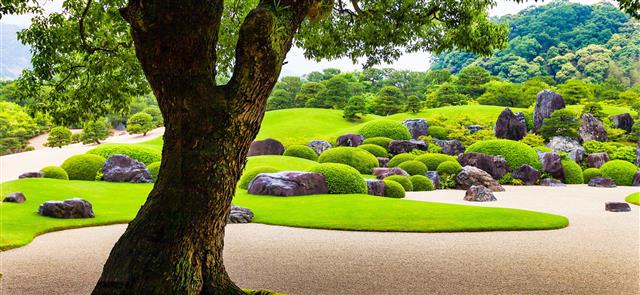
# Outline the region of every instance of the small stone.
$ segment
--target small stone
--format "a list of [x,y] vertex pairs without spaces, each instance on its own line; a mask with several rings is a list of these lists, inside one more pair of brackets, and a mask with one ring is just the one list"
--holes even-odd
[[525,164],[516,169],[512,172],[512,176],[513,178],[522,180],[526,185],[533,185],[537,182],[540,177],[542,173],[538,170],[529,165]]
[[26,196],[21,192],[15,192],[10,194],[3,199],[3,202],[22,203],[24,203],[26,200]]
[[612,188],[617,187],[615,183],[612,179],[608,178],[600,177],[596,177],[591,179],[588,183],[588,186],[595,187],[601,187]]
[[384,196],[386,185],[384,181],[375,179],[366,179],[366,181],[368,188],[368,193],[369,195],[378,196]]
[[581,163],[586,153],[586,151],[577,141],[567,137],[555,136],[550,141],[547,146],[555,152],[565,152],[569,154],[569,158],[575,162],[579,164]]
[[565,175],[563,167],[561,161],[561,156],[556,153],[552,152],[543,153],[539,154],[543,168],[543,171],[548,173],[552,176],[558,179],[563,180],[565,179]]
[[471,153],[465,153],[458,156],[458,162],[463,166],[472,166],[480,169],[490,174],[494,179],[498,180],[502,178],[510,169],[510,168],[507,162],[503,157],[497,156],[493,156],[481,153],[469,152]]
[[328,141],[322,140],[313,140],[308,143],[308,146],[312,149],[319,155],[323,153],[323,152],[332,148],[332,146]]
[[287,171],[275,173],[262,173],[257,175],[249,184],[248,193],[258,195],[287,196],[293,196],[317,194],[328,194],[328,189],[327,184],[324,176],[320,173],[306,172],[298,172]]
[[33,172],[26,172],[18,176],[19,179],[30,178],[43,178],[45,174],[44,172],[40,171],[35,171]]
[[457,188],[466,190],[475,185],[480,185],[488,188],[494,191],[504,191],[505,189],[488,173],[478,168],[471,166],[464,166],[461,170],[456,177],[457,183]]
[[427,151],[428,147],[428,143],[427,143],[422,140],[392,140],[389,144],[388,149],[390,153],[395,155],[403,153],[408,153],[415,149],[423,151]]
[[491,190],[486,187],[479,185],[475,185],[473,186],[472,186],[467,190],[465,195],[464,200],[469,201],[480,202],[495,201],[497,200],[493,194]]
[[540,185],[543,186],[559,187],[563,187],[566,186],[566,185],[558,180],[551,178],[545,178],[540,181]]
[[440,189],[440,178],[437,172],[438,171],[427,171],[426,173],[426,177],[430,179],[434,185],[434,189]]
[[387,167],[387,165],[390,159],[385,157],[377,157],[377,159],[379,163],[379,167]]
[[628,203],[620,202],[606,202],[605,205],[605,209],[606,211],[615,212],[627,212],[631,211],[631,209]]
[[149,183],[153,182],[153,178],[151,174],[144,164],[133,159],[126,155],[116,154],[109,157],[102,167],[103,179],[104,181],[117,182],[142,183]]
[[282,143],[274,139],[268,138],[269,139],[253,141],[250,146],[247,156],[271,155],[282,155],[285,149]]
[[528,131],[528,127],[525,116],[523,112],[516,112],[514,113],[516,117],[525,127],[525,131]]
[[634,177],[632,181],[632,186],[640,186],[640,171],[637,171],[634,175]]
[[583,142],[592,140],[596,140],[604,142],[608,141],[607,140],[607,132],[604,127],[602,122],[589,113],[584,113],[581,118],[581,125],[579,130],[579,134]]
[[403,121],[403,125],[408,128],[410,133],[411,133],[413,139],[417,139],[421,136],[427,136],[429,127],[428,122],[424,119],[407,119]]
[[81,198],[74,198],[61,201],[48,201],[40,205],[38,212],[40,215],[58,218],[70,219],[71,218],[95,218],[91,203]]
[[465,127],[470,131],[471,134],[473,134],[483,129],[483,127],[479,125],[470,125]]
[[232,204],[229,216],[228,215],[227,223],[251,223],[253,216],[254,218],[254,214],[250,209],[242,207],[236,206]]
[[357,134],[346,134],[339,136],[337,139],[337,145],[339,146],[356,147],[362,144],[364,140],[364,136]]
[[375,176],[379,179],[383,179],[389,176],[396,175],[404,176],[408,177],[410,176],[407,172],[402,169],[398,167],[387,168],[383,168],[377,167],[379,168],[374,168],[371,174]]
[[598,153],[593,153],[588,155],[586,160],[587,162],[587,167],[592,168],[599,168],[607,162],[609,161],[609,157],[607,152],[602,152]]
[[631,132],[634,124],[634,121],[632,117],[629,113],[624,113],[622,114],[621,114],[610,116],[610,118],[614,128],[617,128],[625,130],[627,132]]
[[464,153],[465,149],[464,145],[461,141],[457,140],[448,140],[432,139],[432,142],[437,145],[441,148],[442,153],[450,155],[456,156],[462,153]]

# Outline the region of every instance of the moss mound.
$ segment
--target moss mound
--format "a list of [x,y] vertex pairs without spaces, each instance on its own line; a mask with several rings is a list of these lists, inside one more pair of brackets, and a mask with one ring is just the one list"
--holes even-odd
[[388,155],[388,153],[386,149],[381,147],[381,146],[373,144],[364,144],[357,147],[358,148],[365,150],[377,157],[385,157],[385,159]]
[[81,180],[94,181],[96,178],[96,176],[101,169],[103,165],[106,161],[106,159],[100,156],[92,154],[82,154],[73,156],[64,161],[61,166],[67,173],[70,180]]
[[583,184],[584,180],[582,170],[580,166],[575,162],[571,160],[561,160],[562,165],[565,173],[565,181],[563,181],[567,184]]
[[394,181],[400,184],[401,184],[405,191],[413,191],[413,187],[412,183],[409,178],[410,177],[407,177],[399,175],[393,175],[388,177],[387,177],[383,180],[389,180]]
[[457,175],[463,167],[456,161],[446,161],[441,163],[440,163],[436,169],[439,175],[443,176],[446,175]]
[[156,161],[158,162],[154,162],[148,165],[147,164],[147,168],[151,174],[153,178],[154,182],[156,182],[158,177],[161,163],[160,161]]
[[426,165],[419,161],[415,160],[409,160],[411,161],[406,161],[401,163],[396,167],[398,167],[402,169],[411,175],[425,175],[427,171],[427,169]]
[[366,138],[382,137],[386,137],[391,139],[400,140],[407,140],[411,138],[411,135],[408,129],[401,123],[396,121],[386,120],[377,120],[366,123],[362,126],[358,133],[362,135]]
[[586,185],[592,178],[602,177],[602,173],[601,173],[600,169],[596,168],[590,168],[586,169],[582,172],[583,176],[583,181]]
[[39,170],[43,172],[44,172],[44,178],[60,179],[65,180],[69,180],[69,177],[67,173],[63,168],[56,166],[48,166],[41,169]]
[[248,189],[250,183],[258,174],[265,173],[272,173],[279,172],[279,170],[275,168],[267,166],[259,166],[261,167],[256,167],[248,170],[244,172],[243,173],[238,184],[239,187],[243,189]]
[[148,148],[134,145],[126,144],[104,144],[86,152],[86,154],[91,154],[100,156],[106,159],[115,154],[123,154],[128,156],[134,159],[147,165],[161,160],[161,152]]
[[283,154],[284,156],[288,156],[306,159],[310,160],[315,161],[319,158],[318,157],[315,151],[309,147],[305,145],[292,145],[288,147],[287,147]]
[[383,137],[374,137],[372,138],[366,138],[363,142],[363,144],[372,144],[377,145],[385,149],[386,150],[392,140],[391,138]]
[[444,154],[428,153],[429,154],[424,154],[419,156],[414,159],[418,161],[419,161],[426,165],[427,169],[430,171],[435,171],[437,168],[442,162],[451,161],[457,162],[457,158],[456,157]]
[[337,163],[349,165],[358,171],[363,174],[371,174],[374,167],[378,167],[379,165],[377,158],[368,151],[354,147],[336,147],[323,152],[318,159],[318,162],[323,163]]
[[634,176],[638,169],[635,165],[629,162],[621,160],[614,160],[608,162],[601,166],[600,170],[603,176],[613,179],[616,184],[622,186],[631,186]]
[[407,153],[400,153],[402,154],[398,154],[391,158],[389,162],[387,163],[387,167],[396,167],[400,164],[404,162],[416,159],[417,156],[413,154]]
[[526,164],[531,166],[539,170],[543,168],[542,167],[535,149],[521,142],[503,139],[497,139],[495,140],[489,140],[477,142],[473,144],[466,149],[466,152],[476,152],[496,156],[503,156],[513,170],[514,169]]
[[406,194],[404,187],[399,183],[396,181],[388,179],[384,179],[385,185],[385,189],[384,196],[390,198],[404,198]]
[[316,172],[324,175],[325,177],[330,194],[368,194],[368,187],[365,180],[355,168],[344,164],[334,163],[325,163],[312,167],[310,172]]
[[423,175],[414,175],[410,177],[409,178],[413,187],[413,191],[433,191],[434,189],[434,185],[430,179]]

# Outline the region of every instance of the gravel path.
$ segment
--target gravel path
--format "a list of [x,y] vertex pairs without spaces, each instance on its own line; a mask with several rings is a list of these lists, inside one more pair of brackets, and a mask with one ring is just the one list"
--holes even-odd
[[[612,213],[604,211],[604,201],[621,201],[639,188],[625,187],[610,189],[576,185],[563,188],[535,187],[507,187],[507,191],[495,194],[499,201],[477,205],[530,209],[561,214],[569,218],[571,225],[566,229],[545,231],[464,233],[385,233],[315,230],[252,224],[228,226],[225,242],[225,263],[232,278],[242,287],[274,289],[291,294],[450,294],[640,294],[639,207],[632,205],[631,213]],[[0,284],[0,294],[88,294],[99,276],[103,264],[112,246],[125,229],[125,224],[55,232],[38,237],[28,246],[0,253],[0,270],[4,275]],[[470,204],[461,200],[464,192],[451,190],[426,193],[410,193],[410,199]]]

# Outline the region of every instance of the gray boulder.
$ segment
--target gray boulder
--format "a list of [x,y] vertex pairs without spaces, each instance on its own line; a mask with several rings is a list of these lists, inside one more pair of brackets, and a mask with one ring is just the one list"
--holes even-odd
[[144,164],[133,159],[126,155],[116,154],[109,157],[102,168],[103,180],[113,182],[147,183],[153,182],[153,179],[150,173]]
[[91,203],[81,198],[74,198],[61,201],[48,201],[40,205],[38,211],[40,215],[57,218],[71,219],[72,218],[95,218]]
[[398,167],[394,167],[390,168],[373,168],[372,175],[376,176],[379,179],[383,179],[389,176],[396,175],[404,176],[408,177],[410,176],[407,172],[402,169]]
[[545,153],[539,153],[540,160],[543,168],[543,172],[547,172],[552,176],[557,179],[564,180],[565,176],[564,170],[561,161],[561,156],[554,152],[549,152]]
[[397,154],[410,152],[415,149],[426,151],[428,150],[428,144],[422,140],[392,140],[389,144],[388,149],[390,153],[395,155]]
[[306,172],[296,172],[286,171],[275,173],[263,173],[259,174],[250,182],[248,190],[249,194],[261,195],[284,196],[293,196],[317,194],[328,194],[328,189],[327,184],[324,176],[320,173]]
[[486,187],[479,185],[475,185],[471,187],[466,191],[465,195],[464,200],[469,201],[478,202],[497,201],[497,200],[492,191]]
[[253,220],[254,214],[250,209],[242,207],[236,206],[232,204],[231,206],[230,213],[227,219],[227,223],[249,223]]
[[268,138],[269,139],[253,141],[250,146],[247,156],[271,155],[282,155],[285,149],[282,143],[274,139]]
[[590,113],[584,113],[581,118],[581,125],[579,130],[579,134],[583,142],[592,140],[596,140],[606,142],[607,140],[607,133],[603,125],[604,124]]
[[429,178],[432,182],[434,185],[434,189],[440,189],[440,178],[437,172],[438,171],[427,171],[426,174],[427,178]]
[[615,212],[627,212],[631,211],[631,209],[628,203],[620,202],[606,202],[605,205],[605,209],[606,211]]
[[484,171],[478,168],[471,166],[464,166],[461,170],[456,177],[457,184],[457,188],[466,190],[475,185],[480,185],[488,188],[493,191],[504,191],[504,189],[491,175]]
[[615,183],[612,179],[603,177],[596,177],[591,179],[588,183],[588,186],[595,187],[601,187],[612,188],[617,187]]
[[637,144],[636,153],[636,160],[635,162],[636,166],[640,167],[640,137]]
[[417,139],[421,136],[425,136],[428,135],[428,131],[429,127],[428,122],[424,119],[407,119],[403,121],[403,125],[408,128],[410,133],[411,133],[413,139]]
[[386,167],[390,159],[385,157],[377,157],[377,159],[379,163],[379,167]]
[[532,185],[536,184],[536,183],[542,174],[539,170],[536,169],[529,165],[525,164],[516,169],[512,172],[512,176],[513,178],[522,180],[526,185]]
[[19,179],[30,178],[43,178],[45,173],[41,171],[36,171],[32,172],[25,172],[18,176]]
[[509,108],[505,108],[498,117],[495,125],[494,132],[496,137],[499,138],[513,140],[521,140],[527,133],[526,122],[524,125],[515,114]]
[[599,153],[593,153],[588,155],[586,161],[587,167],[592,168],[599,168],[603,165],[610,160],[610,159],[607,152],[601,152]]
[[538,131],[542,125],[544,119],[550,117],[553,112],[559,109],[565,108],[565,103],[563,97],[559,94],[551,90],[545,89],[537,94],[533,117],[534,125],[534,131]]
[[332,146],[328,141],[322,140],[313,140],[308,143],[308,146],[312,149],[319,155],[323,153],[323,152],[332,148]]
[[457,140],[447,140],[433,139],[432,142],[440,147],[442,151],[442,153],[450,155],[458,155],[462,153],[464,153],[465,149],[464,145],[461,141]]
[[632,186],[640,186],[640,171],[637,171],[634,175],[634,177],[632,181]]
[[577,163],[581,163],[584,158],[586,151],[577,141],[567,137],[555,136],[550,141],[547,146],[555,152],[565,152],[569,154],[569,158]]
[[514,113],[517,119],[525,126],[525,130],[528,131],[528,127],[525,116],[523,112],[516,112]]
[[366,179],[366,181],[368,188],[368,193],[369,195],[378,196],[384,196],[385,189],[386,185],[384,181],[375,179]]
[[563,187],[566,186],[565,184],[558,180],[551,178],[545,178],[540,181],[540,185],[543,186],[559,187]]
[[470,125],[465,127],[470,131],[471,134],[473,134],[483,129],[483,127],[479,125]]
[[628,132],[631,132],[634,124],[634,121],[632,117],[629,113],[625,113],[621,114],[610,116],[610,118],[612,122],[614,128],[617,128],[622,129]]
[[357,147],[357,146],[361,145],[364,140],[364,136],[357,134],[346,134],[339,136],[337,139],[337,146]]
[[510,169],[510,168],[507,162],[503,157],[497,156],[493,156],[480,153],[471,152],[469,153],[465,153],[458,156],[458,162],[463,166],[472,166],[480,169],[490,174],[494,179],[498,180],[502,178]]
[[26,200],[26,196],[21,192],[15,192],[10,194],[3,199],[3,202],[22,203],[24,203]]

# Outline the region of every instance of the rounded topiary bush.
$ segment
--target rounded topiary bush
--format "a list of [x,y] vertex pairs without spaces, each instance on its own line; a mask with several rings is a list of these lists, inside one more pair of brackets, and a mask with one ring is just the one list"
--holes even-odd
[[250,183],[258,174],[265,173],[272,173],[279,172],[279,170],[275,168],[267,166],[260,166],[262,167],[257,167],[244,171],[238,183],[238,186],[243,189],[248,189],[248,187]]
[[384,178],[384,180],[391,180],[401,184],[405,191],[413,191],[413,187],[412,183],[409,178],[409,177],[398,175],[394,175]]
[[433,171],[437,169],[438,165],[439,165],[444,162],[449,161],[457,161],[456,157],[444,154],[428,153],[429,154],[424,154],[419,156],[415,158],[415,160],[419,161],[426,165],[426,166],[429,171]]
[[404,162],[416,159],[417,156],[413,154],[405,153],[400,153],[402,154],[398,154],[391,158],[389,162],[387,163],[387,167],[395,167]]
[[440,163],[436,169],[439,175],[457,175],[463,167],[456,161],[446,161],[441,163]]
[[584,180],[582,170],[579,164],[571,160],[561,160],[561,163],[563,167],[565,175],[565,181],[563,181],[567,184],[580,184],[584,183]]
[[589,182],[592,178],[601,177],[602,177],[602,173],[601,173],[600,169],[596,168],[587,168],[582,172],[583,176],[583,181],[585,184]]
[[148,148],[144,147],[126,144],[110,144],[99,146],[91,150],[87,151],[87,154],[91,154],[98,155],[107,159],[111,156],[115,154],[123,154],[128,156],[134,159],[147,165],[161,160],[161,152]]
[[413,191],[433,191],[434,189],[434,185],[430,179],[423,175],[414,175],[410,177],[409,178],[413,187]]
[[357,147],[358,148],[365,150],[377,157],[387,157],[388,153],[386,149],[374,144],[364,144]]
[[388,149],[389,144],[392,140],[391,138],[383,137],[374,137],[372,138],[366,138],[363,142],[363,144],[372,144],[377,145],[385,149],[385,150]]
[[147,168],[151,174],[153,178],[154,182],[156,182],[158,177],[161,163],[160,161],[156,161],[158,162],[154,162],[148,165],[147,164]]
[[288,147],[287,147],[283,154],[285,156],[289,156],[293,157],[302,158],[314,161],[317,161],[318,157],[315,151],[309,147],[305,145],[292,145]]
[[433,138],[444,140],[448,139],[448,135],[449,133],[447,129],[443,127],[439,126],[430,126],[428,132],[429,136],[430,136]]
[[101,169],[103,165],[106,161],[106,159],[100,156],[92,154],[82,154],[73,156],[64,161],[61,167],[67,172],[69,180],[90,180],[92,181],[96,179],[96,176]]
[[359,171],[352,167],[344,164],[334,163],[323,163],[315,166],[311,168],[311,172],[316,172],[321,174],[325,177],[330,194],[368,194],[368,187],[364,178],[360,175]]
[[384,179],[385,185],[384,197],[395,198],[404,198],[406,193],[405,189],[404,188],[401,184],[396,181],[395,181],[388,179]]
[[358,171],[363,174],[371,174],[374,167],[378,167],[379,165],[377,158],[368,151],[354,147],[336,147],[323,152],[317,160],[321,163],[337,163],[349,165]]
[[603,176],[613,179],[617,185],[626,186],[632,186],[633,178],[638,169],[635,165],[629,162],[621,160],[613,160],[606,163],[599,168]]
[[496,156],[503,156],[513,170],[514,169],[526,164],[531,166],[539,170],[542,169],[537,153],[533,148],[521,142],[503,139],[492,140],[480,141],[473,144],[466,149],[466,152],[476,152]]
[[413,160],[409,160],[411,161],[406,161],[399,164],[397,167],[402,169],[411,175],[422,175],[424,176],[427,171],[427,169],[426,165],[419,161]]
[[64,180],[68,180],[69,178],[68,174],[67,173],[63,168],[56,166],[48,166],[41,169],[39,170],[44,173],[44,178],[60,179]]
[[358,133],[362,135],[366,138],[385,137],[397,140],[407,140],[411,138],[411,135],[408,129],[401,123],[396,121],[386,120],[377,120],[366,123],[362,127]]

